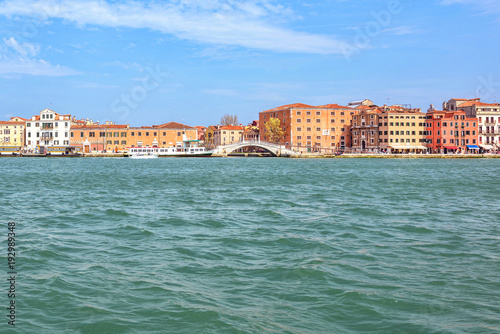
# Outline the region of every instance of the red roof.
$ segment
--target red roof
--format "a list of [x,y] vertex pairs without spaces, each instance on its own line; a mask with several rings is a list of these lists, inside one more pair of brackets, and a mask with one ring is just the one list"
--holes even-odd
[[353,109],[348,107],[335,104],[329,104],[317,106],[308,105],[300,103],[296,103],[294,104],[284,105],[282,106],[267,110],[263,111],[264,112],[271,112],[284,110],[293,109]]
[[221,126],[220,129],[225,130],[244,130],[242,126],[227,125],[225,126]]
[[156,125],[152,127],[164,129],[177,129],[175,130],[182,129],[196,129],[190,126],[175,122],[169,122],[160,125]]

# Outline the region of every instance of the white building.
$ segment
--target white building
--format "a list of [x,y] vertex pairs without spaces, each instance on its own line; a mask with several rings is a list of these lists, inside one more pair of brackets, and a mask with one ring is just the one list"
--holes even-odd
[[37,146],[49,147],[50,146],[70,146],[70,139],[71,117],[70,115],[60,115],[50,109],[46,109],[41,111],[39,116],[33,116],[30,120],[26,121],[26,146],[30,148],[34,148]]

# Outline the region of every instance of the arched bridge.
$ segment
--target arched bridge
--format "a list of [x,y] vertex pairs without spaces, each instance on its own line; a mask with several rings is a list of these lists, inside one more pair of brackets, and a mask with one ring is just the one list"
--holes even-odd
[[274,156],[290,156],[295,155],[298,153],[285,147],[287,146],[258,140],[260,141],[242,141],[226,145],[221,145],[214,149],[212,156],[226,156],[231,153],[239,149],[247,147],[256,147],[261,148],[267,151]]

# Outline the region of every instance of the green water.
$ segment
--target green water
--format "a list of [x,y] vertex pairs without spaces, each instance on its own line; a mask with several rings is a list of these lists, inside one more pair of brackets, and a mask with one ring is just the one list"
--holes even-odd
[[[16,263],[16,330],[7,324],[8,300],[5,292],[0,296],[1,333],[416,333],[495,333],[500,331],[500,160],[447,160],[335,159],[331,160],[203,158],[137,160],[123,159],[0,159],[1,181],[2,253],[7,254],[7,221],[16,221],[17,254]],[[8,290],[7,263],[3,260],[0,269],[3,292]]]

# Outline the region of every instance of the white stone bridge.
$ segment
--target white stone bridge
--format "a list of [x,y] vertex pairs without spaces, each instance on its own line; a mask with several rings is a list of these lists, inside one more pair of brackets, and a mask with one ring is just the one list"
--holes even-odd
[[261,148],[267,151],[273,156],[290,156],[297,155],[297,152],[286,148],[286,146],[268,142],[258,140],[254,141],[241,141],[226,145],[222,145],[215,148],[212,156],[226,156],[231,153],[239,149],[247,147],[252,147]]

